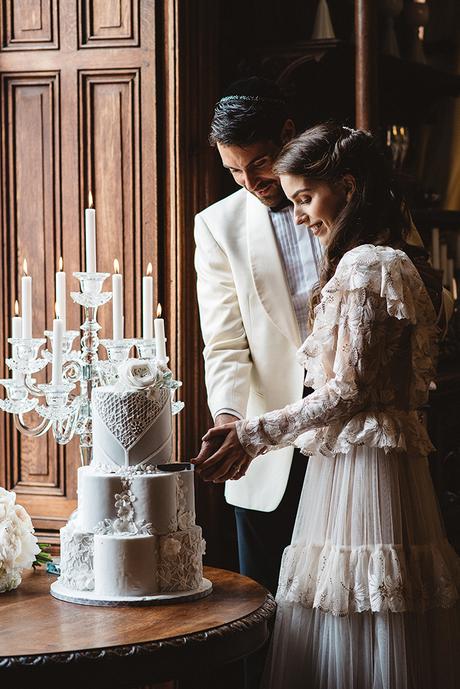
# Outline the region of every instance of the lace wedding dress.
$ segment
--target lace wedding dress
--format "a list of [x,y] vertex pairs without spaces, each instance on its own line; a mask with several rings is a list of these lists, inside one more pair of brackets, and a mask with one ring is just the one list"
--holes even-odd
[[310,457],[291,544],[284,552],[277,595],[278,610],[264,684],[272,689],[453,689],[460,686],[458,659],[460,654],[460,561],[445,538],[428,469],[427,455],[433,448],[416,410],[427,402],[429,383],[435,377],[436,333],[434,308],[417,270],[404,252],[381,246],[363,245],[348,252],[341,260],[334,277],[325,286],[316,312],[313,331],[299,351],[299,357],[307,372],[305,384],[315,390],[310,396],[285,408],[237,424],[238,436],[247,453],[254,456],[268,449],[294,444]]

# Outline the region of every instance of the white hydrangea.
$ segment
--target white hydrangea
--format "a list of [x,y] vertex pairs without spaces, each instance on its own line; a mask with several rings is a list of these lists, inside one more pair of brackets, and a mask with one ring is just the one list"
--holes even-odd
[[31,519],[23,507],[16,504],[16,493],[0,488],[0,592],[8,591],[17,587],[21,581],[21,571],[25,568],[30,568],[40,550],[35,536]]

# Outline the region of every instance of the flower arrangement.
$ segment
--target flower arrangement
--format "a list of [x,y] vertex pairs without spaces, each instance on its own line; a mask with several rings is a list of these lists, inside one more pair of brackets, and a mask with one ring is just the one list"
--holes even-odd
[[22,570],[51,559],[48,554],[41,552],[45,546],[38,544],[30,517],[24,508],[16,503],[16,493],[0,488],[0,592],[10,591],[18,586],[21,582],[21,574]]

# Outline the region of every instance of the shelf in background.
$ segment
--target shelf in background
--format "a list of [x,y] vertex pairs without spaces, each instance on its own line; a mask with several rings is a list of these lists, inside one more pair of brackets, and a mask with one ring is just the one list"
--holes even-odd
[[[354,95],[355,49],[353,45],[336,39],[286,44],[272,44],[255,51],[248,61],[249,71],[260,70],[268,77],[278,80],[290,93],[304,101],[306,121],[318,121],[332,116],[351,120],[354,113]],[[435,115],[435,105],[439,100],[460,95],[460,75],[426,64],[420,64],[406,59],[378,54],[380,114],[379,120],[382,124],[393,122],[408,124],[432,121]]]
[[417,208],[411,209],[411,213],[416,226],[421,229],[429,229],[438,226],[443,229],[456,230],[460,231],[460,211],[450,210],[445,210],[437,208],[426,208],[424,209]]

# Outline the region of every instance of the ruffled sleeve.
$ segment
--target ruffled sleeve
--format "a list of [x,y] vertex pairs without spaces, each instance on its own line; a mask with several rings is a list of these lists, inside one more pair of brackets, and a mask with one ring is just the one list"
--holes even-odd
[[[337,437],[348,422],[371,406],[370,400],[381,387],[381,372],[391,359],[405,329],[416,324],[419,313],[417,298],[424,288],[415,268],[404,253],[387,247],[365,245],[348,252],[341,261],[334,276],[323,289],[321,301],[316,310],[314,330],[298,352],[299,361],[307,368],[306,384],[314,388],[314,392],[306,398],[286,407],[237,424],[238,436],[247,453],[256,456],[270,449],[280,448],[295,443],[299,436],[313,429],[335,426]],[[419,377],[420,391],[426,395],[430,378],[434,374],[432,357],[426,352],[419,365],[423,370]],[[431,313],[420,314],[420,318],[435,320],[434,311],[431,306]],[[419,338],[419,346],[423,348],[423,338]],[[425,303],[425,309],[429,310],[429,304]]]

